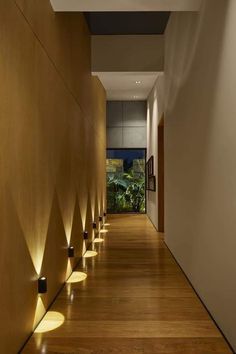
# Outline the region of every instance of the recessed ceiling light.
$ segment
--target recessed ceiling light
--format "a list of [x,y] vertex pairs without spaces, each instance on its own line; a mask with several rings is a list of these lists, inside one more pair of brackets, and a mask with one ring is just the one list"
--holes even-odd
[[141,84],[141,81],[137,80],[136,83],[137,84]]

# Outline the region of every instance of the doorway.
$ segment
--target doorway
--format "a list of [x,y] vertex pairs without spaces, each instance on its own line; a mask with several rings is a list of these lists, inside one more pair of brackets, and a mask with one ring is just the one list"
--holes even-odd
[[106,171],[107,175],[107,209],[109,213],[146,213],[145,177],[146,149],[130,148],[128,149],[107,149]]

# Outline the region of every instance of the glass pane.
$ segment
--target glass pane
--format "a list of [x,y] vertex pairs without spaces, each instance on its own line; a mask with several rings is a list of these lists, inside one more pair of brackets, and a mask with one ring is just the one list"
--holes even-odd
[[109,213],[130,212],[145,213],[145,169],[146,149],[107,149],[107,156],[106,168],[107,174],[107,208]]

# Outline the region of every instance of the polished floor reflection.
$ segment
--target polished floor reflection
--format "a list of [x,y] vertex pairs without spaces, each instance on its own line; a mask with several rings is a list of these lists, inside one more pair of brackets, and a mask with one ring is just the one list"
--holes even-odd
[[59,328],[42,333],[34,333],[24,350],[24,354],[44,353],[97,354],[184,354],[205,354],[216,353],[223,354],[231,352],[221,335],[163,242],[162,234],[158,234],[145,215],[117,215],[108,217],[108,233],[103,233],[104,242],[94,244],[93,248],[98,254],[94,257],[85,258],[78,267],[77,271],[86,273],[87,277],[83,281],[67,283],[50,310],[63,315],[64,321]]

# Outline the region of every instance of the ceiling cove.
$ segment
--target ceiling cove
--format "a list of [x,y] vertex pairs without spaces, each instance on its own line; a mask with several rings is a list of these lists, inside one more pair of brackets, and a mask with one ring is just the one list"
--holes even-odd
[[170,12],[86,12],[85,17],[89,28],[92,35],[137,35],[142,34],[146,35],[151,34],[164,34],[170,14]]

